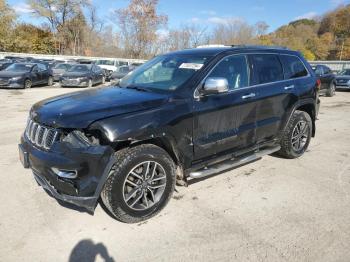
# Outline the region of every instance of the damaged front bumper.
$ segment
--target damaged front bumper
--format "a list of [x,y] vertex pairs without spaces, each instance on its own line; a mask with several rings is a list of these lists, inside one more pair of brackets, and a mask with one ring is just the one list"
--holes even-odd
[[[33,172],[36,181],[56,199],[76,205],[84,208],[91,212],[95,209],[98,200],[109,172],[115,162],[114,151],[110,146],[96,146],[76,147],[67,143],[55,143],[50,150],[46,151],[36,147],[23,134],[19,148],[21,161],[25,168],[30,168]],[[60,175],[56,170],[69,171],[74,171],[77,175],[73,178],[67,178]]]

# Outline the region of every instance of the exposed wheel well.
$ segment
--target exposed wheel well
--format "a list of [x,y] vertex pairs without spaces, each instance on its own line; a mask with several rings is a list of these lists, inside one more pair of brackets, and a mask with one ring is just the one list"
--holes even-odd
[[309,114],[312,120],[312,127],[313,125],[312,135],[314,138],[315,134],[316,128],[315,124],[316,116],[315,108],[313,104],[307,104],[299,106],[296,110],[305,112]]
[[118,142],[112,145],[111,146],[117,151],[125,148],[137,146],[143,144],[152,144],[161,148],[165,150],[169,155],[172,159],[176,165],[178,165],[180,161],[175,151],[171,145],[167,140],[159,138],[154,138],[146,140],[138,141],[132,142],[134,141],[124,141]]

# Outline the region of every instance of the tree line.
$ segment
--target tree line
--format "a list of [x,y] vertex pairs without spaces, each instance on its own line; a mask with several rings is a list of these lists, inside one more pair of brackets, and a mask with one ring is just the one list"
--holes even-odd
[[350,5],[340,7],[314,19],[301,19],[290,23],[279,28],[273,32],[267,33],[269,28],[268,24],[262,21],[252,25],[241,19],[227,19],[217,22],[215,26],[208,27],[207,23],[196,21],[184,24],[176,28],[168,28],[168,15],[157,12],[158,0],[130,0],[128,7],[112,10],[111,23],[106,23],[106,19],[98,16],[97,10],[90,0],[28,0],[27,3],[30,8],[33,19],[39,18],[45,22],[40,25],[21,22],[12,7],[4,0],[0,0],[0,51],[54,54],[122,57],[147,59],[161,53],[210,44],[238,45],[247,44],[278,45],[285,46],[303,53],[308,60],[350,60]]

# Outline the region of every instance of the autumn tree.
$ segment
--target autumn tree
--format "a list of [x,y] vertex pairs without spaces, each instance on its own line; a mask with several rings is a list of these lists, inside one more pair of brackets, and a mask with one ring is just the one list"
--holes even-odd
[[67,26],[69,22],[77,17],[81,11],[82,8],[89,4],[89,0],[28,0],[28,3],[33,11],[33,14],[39,17],[45,18],[50,26],[52,33],[54,33],[56,39],[58,54],[64,54],[67,47],[66,41],[68,30]]
[[54,51],[54,39],[52,34],[48,28],[40,28],[36,26],[29,24],[24,23],[20,23],[15,27],[14,32],[14,37],[12,42],[11,51],[29,53],[48,54],[52,54]]
[[257,43],[257,31],[255,27],[250,25],[245,21],[238,19],[228,19],[226,22],[218,24],[213,30],[211,41],[212,44],[237,45],[248,44],[253,44]]
[[14,10],[7,4],[5,0],[0,0],[0,50],[4,51],[8,49],[12,44],[12,31],[15,25],[15,20],[16,18]]
[[133,58],[144,58],[152,56],[152,52],[153,46],[156,42],[157,38],[157,30],[158,30],[167,24],[168,16],[157,14],[157,10],[158,0],[131,0],[130,4],[125,8],[116,10],[117,20],[121,36],[122,46],[125,51],[125,56]]

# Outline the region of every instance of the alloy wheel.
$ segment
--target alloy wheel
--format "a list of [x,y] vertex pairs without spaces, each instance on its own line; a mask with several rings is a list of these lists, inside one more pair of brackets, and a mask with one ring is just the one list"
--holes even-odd
[[302,150],[305,146],[308,140],[309,134],[309,127],[306,121],[299,121],[294,128],[292,134],[292,144],[293,150],[297,152]]
[[130,209],[141,211],[146,210],[150,208],[159,202],[165,190],[167,180],[166,179],[166,174],[164,168],[158,163],[154,161],[147,161],[139,164],[130,170],[124,181],[123,188],[123,197],[125,202]]

